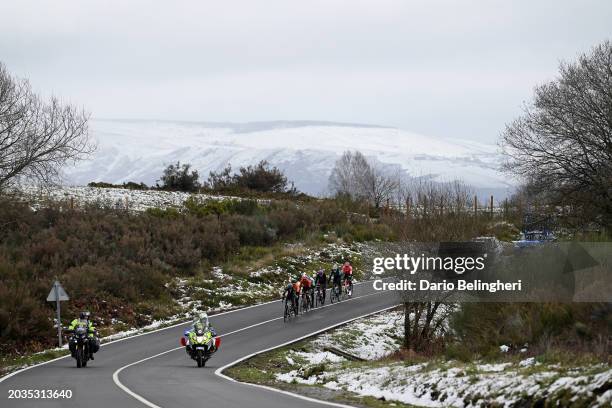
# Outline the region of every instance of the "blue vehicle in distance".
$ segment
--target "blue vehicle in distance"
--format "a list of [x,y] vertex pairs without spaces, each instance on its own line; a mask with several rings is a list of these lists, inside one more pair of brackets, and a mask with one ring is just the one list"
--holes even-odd
[[525,248],[537,246],[541,245],[545,243],[552,242],[556,240],[556,238],[552,232],[548,230],[544,229],[542,230],[536,230],[526,231],[522,232],[519,240],[513,242],[514,246],[520,248]]

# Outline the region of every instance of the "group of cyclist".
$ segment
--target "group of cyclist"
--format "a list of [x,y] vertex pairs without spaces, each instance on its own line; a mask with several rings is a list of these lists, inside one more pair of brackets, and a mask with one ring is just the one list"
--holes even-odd
[[304,272],[300,276],[293,278],[289,277],[282,296],[282,301],[291,304],[295,315],[299,314],[298,313],[300,298],[302,299],[302,310],[307,310],[315,306],[315,295],[319,304],[324,305],[326,298],[326,290],[329,283],[331,285],[332,293],[332,303],[334,295],[339,300],[344,287],[345,292],[348,296],[352,296],[353,278],[353,269],[350,262],[346,261],[342,266],[334,265],[327,276],[325,269],[318,270],[312,277]]

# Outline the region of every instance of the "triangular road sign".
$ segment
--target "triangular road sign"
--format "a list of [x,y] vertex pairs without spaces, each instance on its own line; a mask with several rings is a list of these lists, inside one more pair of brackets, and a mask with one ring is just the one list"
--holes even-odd
[[50,292],[46,300],[50,302],[54,302],[58,300],[59,297],[59,301],[65,301],[69,300],[69,298],[66,292],[59,282],[60,281],[55,281],[54,286],[52,287]]

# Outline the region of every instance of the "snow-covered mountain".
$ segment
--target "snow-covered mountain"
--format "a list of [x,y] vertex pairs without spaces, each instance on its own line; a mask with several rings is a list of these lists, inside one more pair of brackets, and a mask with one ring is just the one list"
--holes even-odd
[[265,160],[282,169],[301,191],[313,194],[324,194],[327,190],[327,180],[337,158],[347,149],[357,150],[386,166],[400,168],[412,177],[430,177],[439,181],[461,180],[473,186],[483,195],[492,193],[501,198],[512,188],[511,182],[495,170],[501,161],[496,146],[469,141],[428,137],[389,127],[353,124],[305,121],[258,122],[245,124],[196,122],[127,120],[91,120],[90,130],[98,143],[98,149],[90,160],[80,162],[74,167],[66,169],[66,183],[73,185],[83,185],[95,180],[116,183],[131,181],[154,184],[167,164],[178,161],[192,164],[205,180],[210,171],[221,170],[228,162],[235,168]]

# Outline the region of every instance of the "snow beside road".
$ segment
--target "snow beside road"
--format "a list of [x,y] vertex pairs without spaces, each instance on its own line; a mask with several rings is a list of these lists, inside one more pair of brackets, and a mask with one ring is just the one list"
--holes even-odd
[[403,336],[403,313],[396,311],[386,313],[378,314],[368,318],[355,321],[337,330],[325,333],[318,337],[313,342],[313,347],[317,349],[321,349],[325,346],[333,346],[357,357],[368,360],[375,360],[391,354],[399,349]]
[[[462,368],[442,368],[429,370],[425,364],[406,366],[399,362],[383,367],[345,370],[331,370],[308,380],[308,384],[321,384],[327,388],[352,392],[361,395],[398,401],[408,404],[431,407],[454,407],[477,406],[496,404],[507,407],[520,402],[527,396],[535,400],[556,394],[571,393],[573,400],[595,398],[597,390],[612,381],[612,369],[593,375],[583,375],[571,376],[553,371],[533,373],[523,372],[515,366],[500,372],[470,372]],[[592,406],[608,406],[612,401],[612,391],[608,391],[596,397],[596,401]],[[301,382],[299,378],[286,375],[283,380]]]
[[275,374],[275,379],[280,382],[324,387],[333,390],[424,407],[464,407],[497,406],[510,407],[523,404],[528,406],[538,400],[546,398],[548,403],[563,406],[571,401],[579,406],[606,407],[612,405],[612,369],[605,364],[573,368],[542,364],[532,357],[519,361],[509,361],[497,363],[463,363],[455,361],[432,360],[424,363],[407,365],[404,361],[384,360],[367,363],[354,363],[327,351],[322,351],[324,346],[333,346],[361,358],[376,360],[391,355],[400,348],[402,336],[403,313],[399,311],[383,313],[359,320],[318,336],[296,349],[287,351],[285,356],[290,366]]

